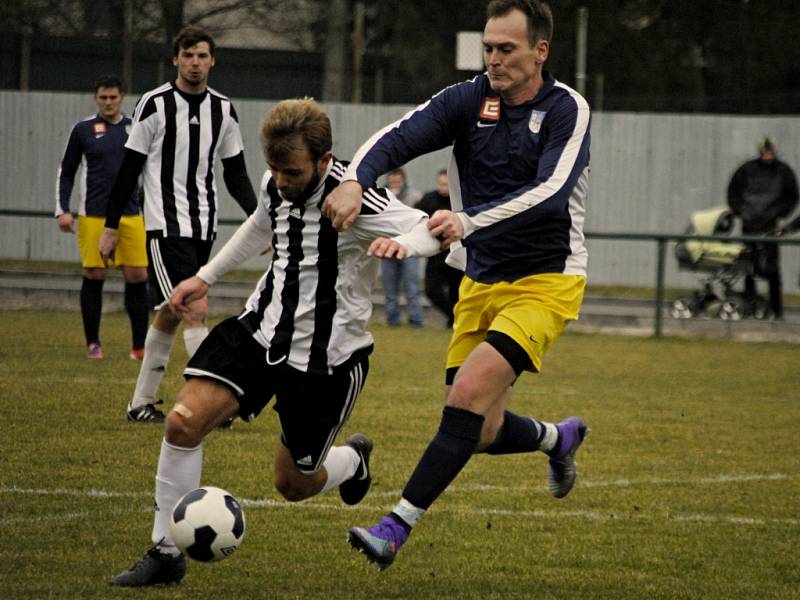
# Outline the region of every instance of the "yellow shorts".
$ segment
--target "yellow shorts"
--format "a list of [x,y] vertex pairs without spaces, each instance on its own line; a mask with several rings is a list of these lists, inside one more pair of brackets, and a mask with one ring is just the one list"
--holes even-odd
[[[147,267],[146,237],[142,214],[132,216],[123,216],[120,220],[118,232],[119,238],[113,261],[114,266]],[[105,227],[105,217],[83,216],[79,216],[77,239],[83,268],[105,268],[99,252],[99,242]]]
[[577,275],[555,274],[540,274],[522,278],[513,282],[500,282],[492,284],[478,283],[465,276],[459,288],[459,300],[454,310],[455,320],[453,333],[447,353],[447,368],[460,367],[476,346],[485,340],[487,332],[491,330],[503,333],[513,339],[530,356],[535,373],[540,371],[544,354],[564,329],[568,322],[578,319],[586,283],[585,277]]

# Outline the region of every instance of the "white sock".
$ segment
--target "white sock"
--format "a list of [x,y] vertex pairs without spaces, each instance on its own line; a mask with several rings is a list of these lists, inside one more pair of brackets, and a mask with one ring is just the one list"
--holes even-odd
[[146,336],[143,359],[137,379],[133,397],[129,405],[128,410],[155,403],[155,396],[164,374],[175,339],[175,333],[169,334],[156,329],[151,325]]
[[187,353],[190,359],[195,353],[204,339],[207,337],[209,331],[207,327],[198,327],[196,328],[184,328],[183,335],[184,342]]
[[331,447],[323,464],[328,476],[327,480],[320,493],[323,493],[338,486],[354,476],[360,464],[360,455],[351,447],[349,446]]
[[416,507],[404,498],[402,498],[394,508],[392,512],[403,520],[409,527],[413,528],[425,514],[426,510]]
[[164,552],[177,555],[179,553],[173,542],[170,529],[170,524],[172,512],[178,500],[188,492],[199,487],[202,468],[202,444],[192,448],[184,448],[173,445],[163,439],[157,468],[155,498],[155,511],[152,540]]
[[544,428],[544,435],[538,449],[544,452],[548,452],[554,448],[558,440],[558,431],[555,424],[541,421],[539,422]]

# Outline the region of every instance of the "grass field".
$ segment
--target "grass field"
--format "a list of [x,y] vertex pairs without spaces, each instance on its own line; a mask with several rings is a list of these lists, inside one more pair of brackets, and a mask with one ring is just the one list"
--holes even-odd
[[[0,598],[298,598],[534,598],[629,599],[800,598],[800,459],[796,445],[800,428],[800,371],[797,345],[566,334],[549,353],[543,375],[524,375],[516,386],[513,409],[550,421],[579,413],[593,429],[579,455],[579,483],[567,499],[555,500],[546,493],[546,462],[541,454],[498,457],[476,456],[428,514],[389,570],[379,573],[346,545],[348,527],[371,524],[390,508],[439,422],[445,331],[372,328],[378,342],[366,388],[345,435],[360,429],[375,438],[374,483],[370,495],[357,508],[343,508],[335,492],[297,505],[283,503],[271,485],[271,463],[278,434],[273,411],[267,411],[255,422],[212,434],[206,441],[204,483],[233,491],[245,504],[247,532],[239,553],[220,564],[193,564],[181,586],[132,591],[109,588],[108,579],[140,557],[149,546],[153,480],[161,432],[158,427],[125,422],[124,407],[134,386],[138,363],[128,360],[128,327],[123,314],[105,315],[102,330],[107,359],[93,364],[84,358],[78,312],[0,312],[0,383],[3,411],[0,436]],[[183,348],[176,348],[162,391],[169,407],[182,382]]]

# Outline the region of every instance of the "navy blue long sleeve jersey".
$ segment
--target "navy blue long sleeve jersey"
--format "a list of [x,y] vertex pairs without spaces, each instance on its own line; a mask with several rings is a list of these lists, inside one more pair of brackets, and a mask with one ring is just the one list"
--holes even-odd
[[[116,124],[109,123],[97,114],[77,123],[71,131],[58,172],[56,192],[56,216],[69,211],[71,195],[79,165],[83,167],[78,214],[90,216],[105,217],[110,193],[125,153],[125,145],[131,125],[131,117],[125,116]],[[125,216],[139,214],[138,190],[132,195],[124,211]]]
[[545,70],[543,87],[531,101],[515,106],[506,105],[492,89],[485,74],[447,88],[397,121],[380,130],[358,150],[344,179],[355,179],[365,188],[373,185],[381,174],[423,154],[452,145],[453,152],[448,170],[452,206],[464,226],[463,246],[467,249],[466,276],[483,283],[510,281],[539,273],[561,273],[585,275],[588,259],[584,242],[583,225],[588,184],[590,110],[587,103],[577,92],[557,81]]

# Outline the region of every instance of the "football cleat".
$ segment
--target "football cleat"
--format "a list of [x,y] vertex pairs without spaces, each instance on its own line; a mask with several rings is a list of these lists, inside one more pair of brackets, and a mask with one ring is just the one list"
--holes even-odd
[[180,582],[186,574],[186,557],[182,554],[175,556],[161,552],[158,546],[154,546],[137,562],[128,569],[120,573],[109,581],[111,586],[130,587],[141,587],[162,584],[171,584]]
[[164,413],[156,408],[155,409],[155,404],[162,404],[164,400],[159,400],[155,403],[145,404],[145,405],[133,408],[129,408],[127,412],[127,417],[129,421],[147,423],[163,423],[165,419]]
[[572,416],[556,424],[558,432],[558,440],[554,449],[547,453],[549,457],[548,489],[555,498],[564,498],[573,487],[577,477],[577,465],[575,459],[575,454],[589,431],[587,426],[580,418]]
[[364,554],[369,562],[376,563],[381,571],[388,568],[394,560],[400,548],[408,538],[410,532],[392,515],[387,515],[376,526],[369,528],[354,527],[349,530],[348,541],[353,548]]
[[100,360],[104,359],[104,355],[100,343],[90,343],[87,347],[86,357],[91,360]]
[[129,358],[132,360],[142,361],[144,356],[144,348],[132,348],[129,354]]
[[370,488],[371,482],[371,473],[369,467],[370,456],[373,446],[372,441],[364,434],[357,433],[350,436],[347,440],[346,445],[354,449],[360,458],[360,463],[353,477],[342,483],[339,487],[340,496],[345,503],[349,505],[354,505],[359,503],[364,497]]

